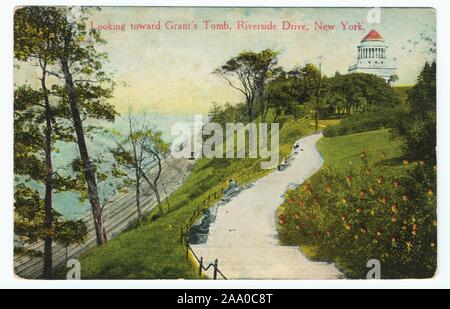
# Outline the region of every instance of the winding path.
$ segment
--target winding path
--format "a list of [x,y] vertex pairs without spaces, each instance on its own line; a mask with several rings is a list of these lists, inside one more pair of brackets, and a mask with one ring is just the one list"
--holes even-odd
[[[282,171],[275,171],[255,182],[254,186],[242,192],[227,204],[218,208],[216,220],[211,226],[207,243],[198,245],[191,245],[197,256],[203,256],[206,266],[218,258],[220,271],[229,279],[335,279],[344,277],[333,264],[308,260],[301,252],[297,246],[283,246],[279,244],[276,227],[276,210],[283,201],[283,194],[291,184],[300,184],[316,172],[324,163],[314,144],[321,138],[322,134],[315,134],[303,138],[297,141],[303,151],[299,151],[297,155],[293,154],[288,166]],[[212,277],[212,266],[206,275]]]

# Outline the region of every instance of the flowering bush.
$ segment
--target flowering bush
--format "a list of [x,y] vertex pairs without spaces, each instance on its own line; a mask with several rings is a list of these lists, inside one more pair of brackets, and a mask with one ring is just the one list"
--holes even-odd
[[322,170],[299,188],[287,192],[285,201],[279,211],[279,232],[281,240],[285,243],[302,245],[313,249],[317,258],[323,260],[334,260],[349,278],[365,278],[368,270],[365,265],[369,259],[378,259],[381,263],[381,278],[421,278],[432,277],[436,268],[436,168],[421,162],[411,164],[405,160],[404,167],[392,169],[369,166],[366,153],[360,154],[363,164],[359,167],[350,168],[345,173],[330,169]]

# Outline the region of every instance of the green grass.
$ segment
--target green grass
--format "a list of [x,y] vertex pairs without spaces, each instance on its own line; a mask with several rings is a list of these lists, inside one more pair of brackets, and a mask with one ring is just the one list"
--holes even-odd
[[324,167],[333,167],[338,169],[342,169],[346,167],[350,164],[358,164],[360,161],[360,155],[363,150],[367,153],[370,163],[381,165],[399,166],[402,162],[402,152],[400,148],[401,143],[397,140],[392,140],[388,128],[382,130],[378,130],[340,136],[334,137],[325,137],[318,142],[317,147],[324,160]]
[[403,103],[404,102],[405,102],[407,98],[407,92],[414,86],[412,85],[400,85],[398,86],[394,86],[393,88],[394,92],[398,93]]
[[[94,248],[80,257],[81,267],[81,275],[83,279],[148,279],[197,278],[195,267],[185,259],[185,247],[180,245],[180,230],[188,221],[194,210],[207,196],[221,188],[229,179],[244,175],[251,175],[260,171],[260,159],[210,159],[202,158],[197,161],[192,172],[185,182],[169,197],[170,210],[157,220],[152,222],[148,219],[142,224],[120,235],[103,246]],[[292,144],[299,138],[312,133],[312,127],[301,121],[292,121],[285,122],[280,131],[280,159],[290,154]]]

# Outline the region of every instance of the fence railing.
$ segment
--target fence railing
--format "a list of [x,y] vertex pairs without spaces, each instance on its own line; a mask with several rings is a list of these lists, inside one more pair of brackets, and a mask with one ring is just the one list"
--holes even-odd
[[[195,258],[199,265],[198,274],[201,278],[203,271],[207,271],[213,266],[213,280],[217,279],[218,274],[224,279],[227,279],[218,267],[218,259],[216,258],[214,262],[209,264],[205,267],[203,257],[198,258],[194,251],[191,247],[189,243],[189,232],[192,226],[203,213],[217,200],[222,197],[228,187],[224,185],[218,190],[209,195],[196,207],[187,223],[180,229],[180,244],[185,246],[186,254],[186,259],[189,259],[189,252],[191,252],[194,258]],[[256,179],[260,175],[268,173],[269,170],[263,170],[253,174],[239,176],[233,180],[238,184],[243,185],[251,179]]]

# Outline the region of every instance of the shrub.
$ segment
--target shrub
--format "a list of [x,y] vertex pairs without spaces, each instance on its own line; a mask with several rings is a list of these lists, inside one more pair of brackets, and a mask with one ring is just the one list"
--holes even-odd
[[371,259],[378,259],[381,263],[381,278],[425,278],[432,277],[436,268],[436,182],[435,167],[427,165],[423,162],[410,164],[394,171],[383,168],[376,169],[368,165],[365,153],[361,154],[364,163],[361,167],[349,169],[344,173],[331,169],[324,170],[313,176],[310,181],[298,188],[287,192],[285,201],[280,209],[279,218],[279,232],[281,240],[285,243],[305,246],[311,249],[319,260],[334,260],[349,278],[365,278],[367,273],[366,262]]
[[324,136],[330,137],[364,132],[374,130],[393,127],[405,114],[405,110],[403,106],[399,105],[400,106],[381,109],[377,111],[373,111],[353,114],[345,118],[337,125],[329,126],[325,128],[323,132]]
[[434,62],[431,64],[426,63],[418,79],[417,83],[408,93],[407,103],[410,110],[394,125],[393,132],[405,142],[405,151],[411,158],[436,162],[436,69],[436,63]]

